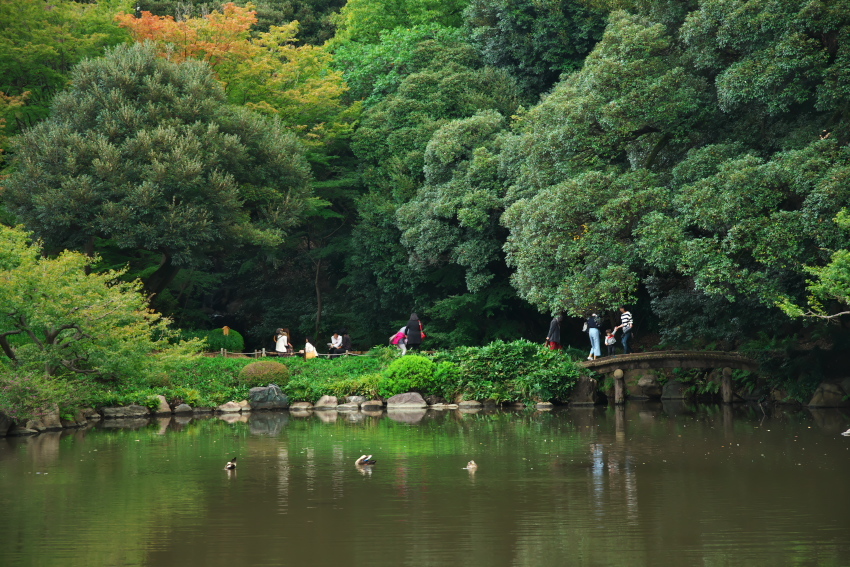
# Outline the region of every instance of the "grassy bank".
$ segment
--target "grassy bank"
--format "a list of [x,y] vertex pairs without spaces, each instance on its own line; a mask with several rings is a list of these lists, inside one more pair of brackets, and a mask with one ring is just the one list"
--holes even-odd
[[276,382],[292,400],[314,402],[324,395],[338,396],[361,395],[371,398],[386,397],[409,391],[418,391],[424,396],[439,396],[449,401],[463,397],[467,399],[492,399],[498,402],[551,400],[564,402],[583,370],[569,353],[553,353],[539,345],[525,341],[506,343],[498,341],[482,347],[466,347],[426,354],[409,354],[401,358],[395,348],[378,347],[364,355],[306,360],[300,357],[266,358],[261,360],[283,364],[270,374],[249,374],[243,369],[257,360],[200,357],[177,369],[166,378],[153,382],[141,376],[116,382],[89,386],[79,404],[97,407],[136,404],[157,407],[157,395],[163,395],[172,406],[184,402],[195,407],[213,407],[231,400],[245,400],[251,387]]

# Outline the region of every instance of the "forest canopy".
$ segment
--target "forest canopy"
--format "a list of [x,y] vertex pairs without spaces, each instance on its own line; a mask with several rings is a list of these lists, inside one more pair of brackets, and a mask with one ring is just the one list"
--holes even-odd
[[307,0],[224,3],[99,1],[87,4],[57,0],[49,10],[38,0],[7,0],[0,8],[0,120],[5,166],[0,221],[22,225],[43,240],[51,256],[65,249],[100,255],[94,271],[123,267],[126,280],[141,278],[154,296],[152,306],[188,330],[228,325],[242,332],[251,346],[267,347],[275,328],[288,327],[297,339],[347,327],[357,345],[381,344],[415,310],[426,322],[432,347],[479,344],[498,339],[544,339],[549,318],[562,313],[575,323],[566,340],[582,343],[579,319],[596,310],[615,325],[619,305],[631,306],[641,347],[756,349],[779,361],[805,358],[811,377],[845,359],[850,341],[848,266],[850,179],[850,1],[790,0],[534,0]]

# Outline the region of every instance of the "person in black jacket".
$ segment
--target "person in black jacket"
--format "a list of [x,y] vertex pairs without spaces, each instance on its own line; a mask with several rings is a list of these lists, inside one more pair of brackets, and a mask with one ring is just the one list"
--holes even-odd
[[416,313],[412,313],[405,328],[406,342],[407,349],[416,349],[422,344],[422,326],[417,314]]

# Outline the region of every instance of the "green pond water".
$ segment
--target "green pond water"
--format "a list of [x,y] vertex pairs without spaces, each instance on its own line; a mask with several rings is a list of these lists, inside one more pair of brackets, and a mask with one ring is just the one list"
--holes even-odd
[[[850,426],[850,412],[762,410],[758,408],[633,403],[623,408],[561,409],[549,412],[488,412],[318,413],[301,417],[285,413],[257,413],[229,422],[215,417],[103,423],[92,429],[0,440],[0,564],[4,566],[258,566],[303,565],[426,566],[434,565],[507,566],[613,565],[617,566],[850,565],[850,438],[839,434]],[[377,465],[359,470],[353,462],[363,453],[374,455]],[[230,474],[222,466],[237,455],[238,469]],[[463,469],[470,458],[480,465],[475,473]]]

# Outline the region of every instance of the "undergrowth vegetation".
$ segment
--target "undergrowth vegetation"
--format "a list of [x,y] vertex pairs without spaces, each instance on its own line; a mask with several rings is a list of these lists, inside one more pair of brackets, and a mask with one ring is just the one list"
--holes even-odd
[[[498,341],[482,347],[464,347],[433,353],[411,353],[401,358],[395,348],[376,347],[365,355],[305,360],[299,357],[267,358],[260,363],[269,366],[268,372],[245,372],[245,366],[259,361],[248,358],[224,358],[199,356],[179,367],[165,378],[138,377],[97,384],[76,396],[63,398],[61,410],[66,413],[80,406],[106,407],[137,404],[157,408],[159,395],[163,395],[171,406],[186,403],[194,407],[213,407],[229,401],[247,399],[250,388],[265,383],[261,376],[269,376],[268,382],[277,383],[292,401],[316,401],[324,395],[343,397],[357,395],[369,398],[387,398],[397,394],[412,391],[453,402],[463,399],[534,402],[539,401],[566,401],[571,389],[584,371],[569,355],[550,351],[539,345],[523,340],[509,343]],[[26,391],[23,384],[20,391],[9,392],[17,398],[7,401],[20,405]],[[28,404],[24,413],[35,414],[34,404]]]

